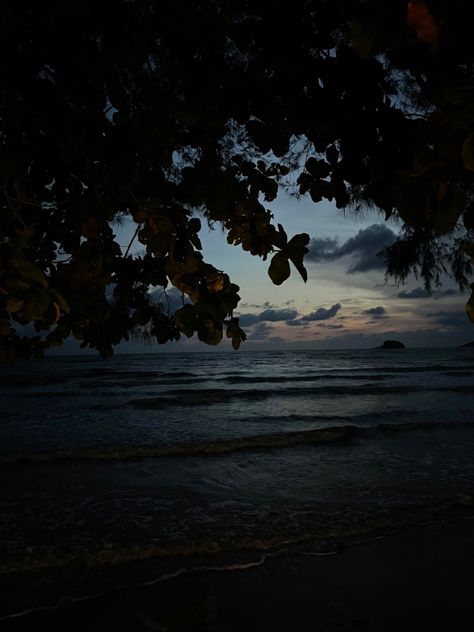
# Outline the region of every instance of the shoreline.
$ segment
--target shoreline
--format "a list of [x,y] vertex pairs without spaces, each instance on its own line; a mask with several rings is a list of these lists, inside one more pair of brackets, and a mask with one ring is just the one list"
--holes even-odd
[[472,519],[460,518],[446,522],[408,527],[370,540],[354,544],[333,555],[310,552],[269,554],[263,563],[249,562],[246,569],[192,571],[161,582],[157,580],[116,590],[112,593],[0,620],[0,629],[14,632],[45,627],[49,630],[150,630],[167,631],[190,630],[228,631],[265,629],[274,630],[393,630],[428,629],[442,621],[448,626],[456,622],[470,622],[474,617],[471,604],[474,582],[472,571],[474,564],[474,523]]

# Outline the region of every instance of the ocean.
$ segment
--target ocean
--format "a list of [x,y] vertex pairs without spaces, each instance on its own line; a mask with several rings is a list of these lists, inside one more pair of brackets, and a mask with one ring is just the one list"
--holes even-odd
[[106,362],[94,356],[56,357],[19,366],[0,368],[0,587],[3,597],[0,618],[30,609],[51,607],[63,600],[79,599],[126,585],[153,583],[201,568],[235,568],[264,563],[266,557],[290,551],[294,555],[330,555],[355,542],[367,540],[406,526],[473,514],[471,499],[474,489],[474,349],[448,349],[167,353],[117,356]]

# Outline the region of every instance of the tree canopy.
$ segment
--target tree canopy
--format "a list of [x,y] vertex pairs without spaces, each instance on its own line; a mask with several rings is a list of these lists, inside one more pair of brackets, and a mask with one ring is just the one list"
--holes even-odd
[[[69,335],[107,357],[119,342],[138,332],[161,343],[195,334],[207,344],[218,344],[225,333],[236,349],[246,337],[233,313],[239,301],[238,288],[225,273],[204,259],[198,233],[202,222],[221,225],[229,243],[270,261],[268,273],[276,285],[288,279],[292,265],[306,281],[304,262],[308,234],[288,236],[267,207],[282,187],[314,201],[333,200],[338,208],[369,206],[404,222],[401,237],[386,252],[387,274],[402,282],[413,271],[431,288],[447,272],[466,289],[474,255],[474,46],[469,19],[471,2],[381,0],[304,0],[290,1],[212,0],[154,2],[150,0],[83,0],[79,2],[3,0],[0,10],[0,246],[0,359],[13,360],[41,354],[45,347],[60,346]],[[172,285],[191,300],[171,315],[154,299],[152,290]],[[114,229],[124,219],[135,223],[134,239],[144,246],[141,257],[118,245]],[[467,303],[467,315],[474,321],[474,298]]]

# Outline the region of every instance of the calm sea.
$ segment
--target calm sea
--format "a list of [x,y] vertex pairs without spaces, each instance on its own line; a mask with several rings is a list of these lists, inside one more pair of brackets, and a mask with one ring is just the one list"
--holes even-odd
[[403,525],[445,518],[455,512],[470,512],[470,496],[474,488],[474,349],[394,350],[203,353],[117,356],[106,362],[92,356],[53,358],[17,367],[0,368],[0,567],[3,594],[9,594],[2,614],[56,599],[106,589],[116,584],[154,580],[194,568],[258,563],[281,550],[318,554],[336,552],[345,541],[363,540]]

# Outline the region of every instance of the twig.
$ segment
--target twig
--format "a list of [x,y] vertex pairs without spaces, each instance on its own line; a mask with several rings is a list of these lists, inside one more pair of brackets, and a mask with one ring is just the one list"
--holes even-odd
[[141,227],[141,224],[138,224],[136,229],[124,254],[124,257],[128,257],[127,256],[132,245]]

